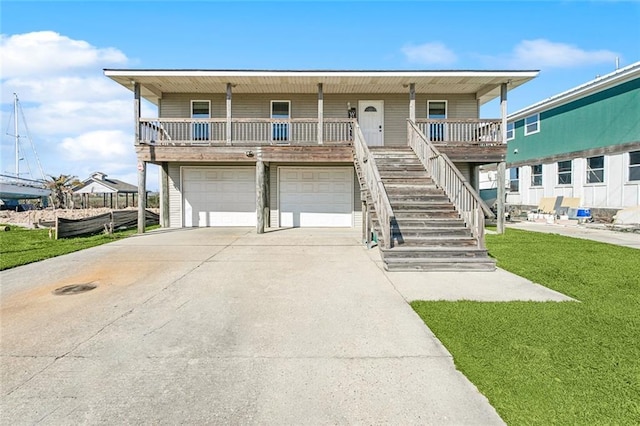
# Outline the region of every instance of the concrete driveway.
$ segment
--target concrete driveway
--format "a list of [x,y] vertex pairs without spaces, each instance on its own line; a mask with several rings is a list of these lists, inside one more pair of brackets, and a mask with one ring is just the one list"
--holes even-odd
[[[366,251],[359,243],[359,234],[351,230],[287,230],[258,235],[251,229],[206,229],[158,231],[0,273],[2,295],[0,317],[2,373],[1,417],[4,424],[146,423],[158,424],[502,424],[500,417],[473,385],[455,369],[450,355],[406,303],[413,298],[464,298],[465,288],[446,286],[454,281],[477,282],[475,292],[482,295],[483,284],[503,301],[510,288],[514,299],[563,300],[567,298],[505,273],[471,273],[462,281],[454,274],[384,273],[377,250]],[[73,295],[55,295],[51,292],[63,286],[93,283],[97,289]]]

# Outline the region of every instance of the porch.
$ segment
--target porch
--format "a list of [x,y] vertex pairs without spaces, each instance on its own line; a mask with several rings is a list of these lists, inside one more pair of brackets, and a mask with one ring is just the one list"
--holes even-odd
[[[352,145],[354,136],[353,129],[358,120],[354,118],[339,119],[333,118],[316,119],[312,118],[287,119],[245,118],[223,119],[141,118],[139,122],[139,137],[136,144],[155,147],[155,154],[174,151],[180,159],[184,159],[185,150],[167,150],[162,147],[223,147],[227,148],[270,147],[348,147]],[[415,123],[424,136],[455,162],[499,162],[504,160],[506,153],[506,145],[502,139],[502,119],[416,119]],[[221,150],[211,149],[206,151],[210,154],[227,152],[243,154],[247,151],[241,149]],[[386,140],[385,146],[406,146],[406,140]],[[298,152],[312,152],[307,149]],[[200,155],[205,152],[199,149]],[[169,158],[160,161],[171,161]],[[144,148],[138,152],[145,152]],[[242,154],[241,159],[246,160]],[[153,161],[149,156],[148,161]]]

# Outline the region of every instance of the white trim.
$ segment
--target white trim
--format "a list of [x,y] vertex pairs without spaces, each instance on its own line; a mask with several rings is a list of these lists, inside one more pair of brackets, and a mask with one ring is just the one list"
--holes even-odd
[[350,71],[333,71],[329,70],[323,71],[302,71],[250,70],[199,70],[177,69],[173,70],[159,69],[138,70],[134,69],[103,69],[105,76],[116,77],[120,76],[131,77],[315,77],[381,77],[385,78],[392,77],[500,77],[523,78],[534,78],[540,73],[536,70],[530,70],[510,71],[506,70],[484,71],[465,70],[451,71]]
[[[536,114],[532,114],[524,118],[524,136],[526,136],[540,132],[541,123],[540,120],[540,115],[541,114],[537,113]],[[535,131],[529,132],[527,130],[527,119],[535,116],[536,118],[537,127]]]
[[[506,141],[507,141],[515,139],[515,122],[509,122],[507,123],[506,136],[507,134]],[[509,126],[513,126],[512,131],[511,129],[512,135],[511,137],[507,136],[509,135]]]
[[[629,151],[625,153],[624,166],[625,164],[624,177],[624,183],[627,185],[640,185],[640,180],[630,180],[629,177],[629,173],[631,165],[630,156],[631,152],[640,152],[640,150],[636,151]],[[640,164],[636,165],[638,166],[634,165],[634,167],[640,167]]]
[[[561,161],[557,161],[555,164],[556,171],[555,176],[555,187],[573,187],[575,182],[574,181],[574,173],[575,169],[573,160],[563,160]],[[560,172],[559,167],[559,163],[561,162],[570,162],[571,165],[571,169],[569,173],[565,171],[561,173],[565,174],[570,173],[571,182],[569,183],[559,183]]]
[[276,102],[284,103],[288,103],[288,109],[289,117],[286,119],[290,119],[292,118],[291,101],[289,100],[271,100],[270,103],[270,118],[273,119],[273,104]]
[[519,110],[513,113],[508,116],[509,120],[519,120],[526,116],[531,115],[532,112],[538,112],[548,110],[587,96],[624,83],[640,76],[640,62],[636,62],[628,66],[617,70],[613,72],[558,94]]
[[426,113],[427,111],[427,117],[425,118],[429,119],[429,103],[436,102],[444,102],[445,106],[445,115],[444,119],[447,119],[448,117],[448,100],[442,99],[428,99],[427,102],[427,108]]
[[281,169],[288,170],[340,170],[349,169],[350,177],[350,197],[351,205],[350,209],[351,215],[351,227],[355,227],[354,196],[354,168],[350,166],[310,166],[306,167],[300,166],[277,166],[277,195],[278,221],[278,227],[282,227],[282,219],[281,196],[280,198],[282,188],[281,181]]
[[209,114],[208,112],[209,117],[206,118],[211,118],[212,115],[211,110],[211,100],[201,99],[192,99],[190,105],[190,117],[193,118],[193,106],[195,102],[205,102],[208,104],[208,108]]

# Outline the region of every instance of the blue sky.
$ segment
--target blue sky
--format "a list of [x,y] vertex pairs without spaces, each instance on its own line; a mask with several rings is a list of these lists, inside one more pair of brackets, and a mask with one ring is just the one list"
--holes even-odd
[[[615,57],[624,66],[640,60],[640,1],[502,1],[320,2],[110,1],[0,1],[2,39],[0,47],[2,154],[0,173],[14,173],[12,139],[6,136],[13,91],[20,95],[30,133],[46,175],[73,174],[84,180],[92,171],[102,171],[115,178],[137,183],[132,130],[132,94],[102,75],[102,68],[290,69],[538,69],[542,71],[537,79],[509,93],[509,113],[615,70]],[[482,117],[500,116],[495,101],[483,107]],[[157,190],[157,168],[149,167],[149,189]],[[146,104],[143,115],[154,116],[156,112]],[[25,151],[25,160],[35,169],[35,163]]]

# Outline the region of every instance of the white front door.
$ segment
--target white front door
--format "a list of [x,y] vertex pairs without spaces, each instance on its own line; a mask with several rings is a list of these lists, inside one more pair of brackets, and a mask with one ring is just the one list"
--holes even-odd
[[368,146],[384,146],[384,101],[379,100],[377,101],[359,101],[358,122],[362,131],[363,135]]

